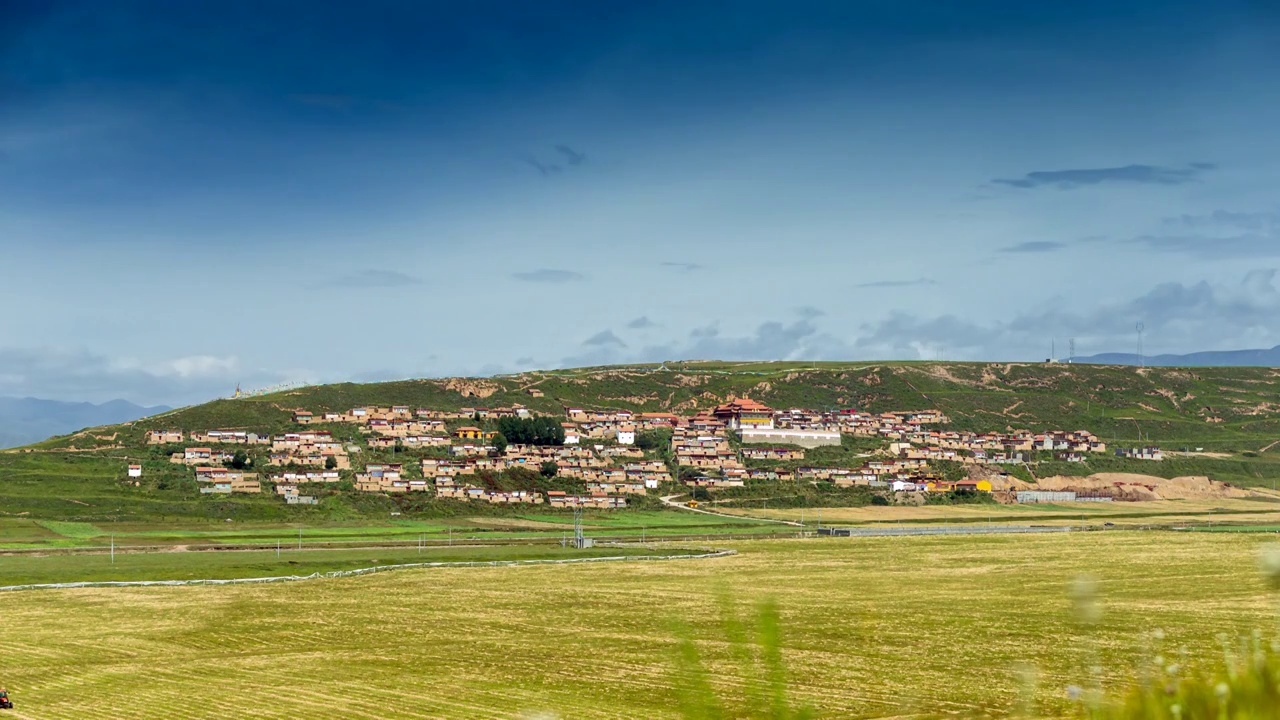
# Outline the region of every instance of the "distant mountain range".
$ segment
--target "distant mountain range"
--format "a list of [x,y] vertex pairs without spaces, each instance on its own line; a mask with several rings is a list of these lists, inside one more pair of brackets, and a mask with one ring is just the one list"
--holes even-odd
[[49,437],[68,433],[88,427],[125,422],[167,411],[172,408],[164,406],[144,407],[122,400],[115,400],[100,404],[67,402],[30,398],[0,397],[0,448],[16,447],[39,441]]
[[1241,366],[1280,367],[1280,345],[1269,349],[1254,349],[1227,351],[1208,351],[1177,355],[1171,354],[1144,356],[1140,364],[1138,354],[1128,353],[1106,353],[1083,357],[1074,357],[1071,362],[1095,364],[1166,366],[1204,367],[1215,366]]

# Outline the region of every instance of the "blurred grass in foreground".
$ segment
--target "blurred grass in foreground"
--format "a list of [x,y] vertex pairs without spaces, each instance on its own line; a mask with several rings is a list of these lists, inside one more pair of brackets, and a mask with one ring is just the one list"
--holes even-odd
[[[1148,664],[1126,688],[1104,691],[1097,656],[1091,654],[1092,661],[1080,683],[1062,689],[1073,703],[1076,716],[1093,720],[1280,720],[1280,639],[1267,639],[1262,629],[1235,640],[1221,634],[1222,656],[1209,658],[1191,657],[1185,648],[1162,648],[1164,633],[1157,629],[1151,633],[1153,651]],[[712,674],[687,629],[681,631],[675,668],[681,715],[689,720],[723,720],[729,718],[757,718],[761,720],[806,720],[817,716],[811,707],[792,707],[788,700],[788,687],[778,609],[773,601],[764,601],[746,621],[739,617],[729,597],[722,596],[721,632],[743,681],[740,693],[718,695],[710,681]],[[1080,577],[1070,590],[1074,619],[1082,643],[1092,644],[1091,631],[1101,621],[1103,608],[1095,580]],[[1280,599],[1280,544],[1263,549],[1260,560],[1261,571],[1272,592]],[[1034,706],[1035,668],[1025,668],[1026,687],[1024,701],[1015,709],[1014,717],[1045,718]]]

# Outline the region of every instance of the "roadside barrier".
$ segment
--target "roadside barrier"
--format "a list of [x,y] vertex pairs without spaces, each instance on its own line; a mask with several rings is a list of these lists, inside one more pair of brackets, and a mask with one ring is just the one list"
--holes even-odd
[[0,592],[51,589],[142,587],[164,587],[288,582],[349,577],[402,569],[456,567],[492,567],[630,561],[649,561],[715,558],[736,555],[737,550],[725,549],[698,554],[619,556],[559,559],[540,559],[493,561],[432,562],[385,565],[341,571],[319,572],[304,576],[282,576],[251,578],[141,581],[89,581],[81,582],[0,586]]

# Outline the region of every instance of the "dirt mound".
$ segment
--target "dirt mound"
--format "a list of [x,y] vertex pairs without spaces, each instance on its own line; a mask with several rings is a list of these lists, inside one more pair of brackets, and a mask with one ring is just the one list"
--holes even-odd
[[500,385],[482,380],[471,380],[459,378],[451,378],[443,381],[442,386],[447,390],[460,393],[465,397],[487,398],[502,389]]
[[1171,479],[1133,473],[1099,473],[1084,477],[1053,476],[1039,479],[1034,485],[1011,477],[1003,489],[1015,490],[1073,491],[1080,493],[1107,495],[1126,500],[1186,500],[1248,497],[1251,493],[1202,476],[1184,476]]

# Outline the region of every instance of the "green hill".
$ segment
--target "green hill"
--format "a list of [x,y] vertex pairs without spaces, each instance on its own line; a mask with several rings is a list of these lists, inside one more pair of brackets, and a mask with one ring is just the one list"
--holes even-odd
[[[1148,440],[1165,447],[1185,445],[1235,451],[1254,450],[1280,438],[1280,370],[1261,368],[1147,368],[1054,364],[868,363],[746,363],[692,362],[666,365],[667,369],[612,367],[533,373],[487,379],[418,380],[371,384],[341,384],[311,387],[260,397],[218,401],[121,426],[129,440],[140,439],[144,430],[175,426],[188,430],[221,428],[279,430],[289,427],[293,409],[344,411],[359,405],[404,405],[445,409],[521,406],[559,416],[567,406],[689,413],[714,406],[730,397],[746,396],[779,408],[841,409],[853,407],[874,412],[936,408],[946,412],[954,429],[1088,429],[1113,442]],[[75,445],[76,437],[42,443],[41,448]],[[540,390],[544,397],[531,397],[530,389]]]
[[[286,507],[274,497],[200,497],[189,468],[166,462],[167,448],[147,447],[144,434],[151,429],[240,429],[274,434],[294,428],[292,411],[346,411],[353,407],[403,405],[441,409],[523,406],[540,413],[562,415],[566,407],[693,413],[734,397],[749,397],[775,407],[826,410],[853,408],[876,412],[937,408],[950,417],[949,430],[1090,430],[1114,446],[1148,444],[1194,453],[1140,466],[1142,472],[1166,476],[1202,474],[1237,484],[1272,484],[1280,474],[1280,371],[1266,368],[1143,368],[1073,364],[682,362],[657,367],[623,366],[540,372],[480,379],[444,379],[305,387],[269,395],[211,402],[124,424],[91,429],[0,454],[0,512],[14,516],[93,520],[194,515],[213,517],[238,514],[274,520],[315,513],[337,518],[394,512],[444,514],[459,512],[456,502],[414,498],[413,504],[350,492],[337,493],[311,508]],[[1076,468],[1048,463],[1039,474],[1135,469],[1132,461],[1100,457]],[[322,426],[341,438],[358,442],[360,435],[353,425]],[[136,485],[124,477],[129,462],[144,464],[144,481]],[[360,462],[397,458],[386,452],[363,453]],[[397,459],[414,466],[419,453]]]

